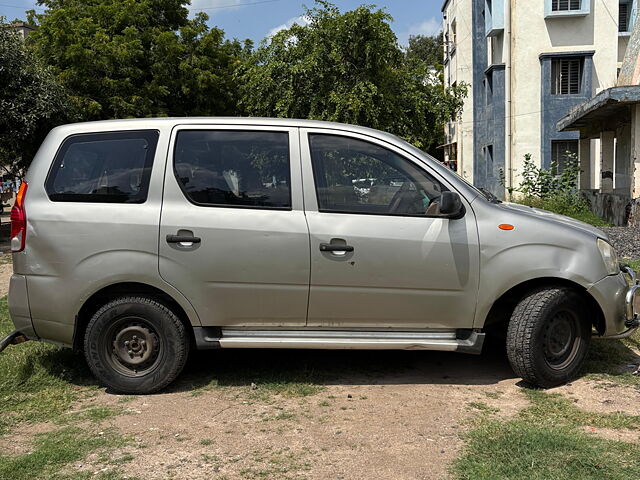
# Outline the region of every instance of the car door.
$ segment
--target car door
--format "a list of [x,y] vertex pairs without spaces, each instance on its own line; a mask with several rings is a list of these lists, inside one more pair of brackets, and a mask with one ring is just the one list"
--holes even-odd
[[307,325],[312,327],[351,328],[405,328],[409,329],[472,328],[479,278],[479,253],[477,227],[473,211],[464,199],[465,213],[462,218],[450,219],[439,214],[439,199],[442,192],[453,189],[424,163],[398,147],[370,136],[317,129],[301,129],[302,161],[306,213],[311,239],[311,281]]
[[304,326],[306,319],[310,262],[308,231],[303,209],[300,169],[298,131],[294,128],[229,125],[187,125],[174,128],[167,167],[160,229],[159,268],[161,276],[179,290],[191,301],[203,324],[209,326]]

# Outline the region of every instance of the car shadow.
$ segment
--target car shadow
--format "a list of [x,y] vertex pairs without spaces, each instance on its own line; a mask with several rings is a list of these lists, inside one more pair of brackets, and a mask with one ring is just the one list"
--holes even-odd
[[589,354],[582,373],[585,375],[599,375],[614,376],[627,375],[637,369],[640,364],[640,355],[636,352],[640,352],[640,340],[635,335],[623,341],[619,340],[606,340],[594,339],[591,344]]
[[448,352],[420,351],[312,350],[241,349],[194,352],[181,376],[168,390],[173,392],[194,390],[208,385],[229,386],[246,386],[266,384],[369,385],[430,384],[483,385],[494,384],[506,379],[515,378],[503,350],[486,349],[480,356]]
[[[272,384],[345,385],[391,385],[434,384],[469,385],[491,385],[505,380],[517,378],[510,367],[503,344],[489,340],[479,356],[450,352],[420,351],[313,350],[259,349],[225,349],[206,351],[193,351],[182,374],[163,393],[194,391],[210,385],[225,386],[244,386]],[[640,350],[640,341],[627,341],[633,348],[621,341],[606,341],[594,340],[582,375],[627,375],[640,364],[640,356],[633,349]],[[39,355],[36,360],[52,375],[77,386],[100,386],[87,367],[83,355],[67,349],[52,349]],[[19,375],[28,376],[33,365],[26,363]],[[524,382],[517,382],[521,387],[528,387]]]

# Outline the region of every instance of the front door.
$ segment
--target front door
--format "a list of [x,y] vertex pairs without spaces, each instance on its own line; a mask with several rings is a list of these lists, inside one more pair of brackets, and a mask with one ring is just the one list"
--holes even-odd
[[166,173],[160,232],[159,267],[161,276],[190,299],[204,326],[304,326],[306,320],[310,262],[308,231],[303,209],[298,134],[297,128],[226,126],[191,126],[177,127],[173,133]]
[[441,192],[453,189],[426,164],[393,145],[364,135],[340,134],[330,130],[301,129],[301,138],[306,212],[311,238],[311,273],[308,326],[336,328],[472,328],[479,278],[479,254],[477,229],[473,211],[465,200],[466,214],[460,219],[448,219],[438,213]]

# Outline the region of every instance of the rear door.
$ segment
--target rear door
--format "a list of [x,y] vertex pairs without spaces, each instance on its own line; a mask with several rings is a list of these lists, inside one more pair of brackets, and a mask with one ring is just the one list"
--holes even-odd
[[165,185],[160,230],[159,266],[161,276],[184,294],[193,304],[204,325],[215,326],[304,326],[306,321],[310,267],[309,236],[303,209],[298,133],[296,128],[231,125],[199,126],[190,125],[174,128],[165,177]]
[[310,231],[312,264],[308,320],[309,327],[438,329],[472,328],[477,295],[479,275],[479,253],[477,227],[473,211],[465,200],[466,213],[462,218],[450,219],[439,214],[439,199],[443,191],[453,190],[444,179],[402,150],[382,140],[359,134],[316,129],[301,129],[301,137],[306,213]]

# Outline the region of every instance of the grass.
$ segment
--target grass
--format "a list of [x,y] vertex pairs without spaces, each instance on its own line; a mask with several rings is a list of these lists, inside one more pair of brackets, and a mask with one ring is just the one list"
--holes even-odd
[[640,351],[640,331],[638,331],[628,338],[623,340],[593,340],[591,344],[589,355],[583,372],[588,378],[599,380],[603,380],[620,385],[640,386],[640,376],[633,374],[634,367],[640,362],[640,358],[634,351]]
[[53,476],[68,464],[81,460],[90,453],[98,449],[120,447],[127,443],[121,437],[110,434],[97,435],[88,433],[76,427],[66,427],[55,431],[35,436],[33,444],[33,450],[25,454],[13,456],[0,456],[0,479],[24,480],[57,478]]
[[[70,407],[73,402],[90,393],[92,380],[83,360],[70,350],[42,343],[30,342],[17,346],[9,346],[0,356],[0,435],[7,433],[11,427],[22,422],[44,422],[58,419]],[[4,297],[0,302],[0,336],[4,336],[14,329],[9,319],[7,301]],[[99,411],[94,411],[88,415],[100,415]]]
[[462,455],[453,463],[452,472],[457,479],[485,479],[540,480],[552,478],[556,480],[572,479],[617,479],[640,478],[640,445],[609,440],[586,433],[582,427],[589,426],[607,428],[639,428],[640,417],[617,414],[601,414],[583,411],[574,406],[571,401],[560,396],[535,390],[524,390],[531,403],[512,420],[500,421],[485,412],[478,415],[474,427],[466,436],[467,444]]
[[622,261],[621,262],[626,264],[632,267],[634,271],[638,272],[639,270],[640,272],[640,259],[624,258],[620,260]]
[[[64,473],[71,463],[82,460],[90,453],[102,450],[108,451],[127,443],[123,437],[107,432],[97,433],[90,427],[121,413],[120,409],[96,406],[68,413],[73,404],[92,395],[96,387],[83,359],[69,350],[43,343],[30,342],[16,346],[9,346],[0,356],[0,436],[12,433],[17,428],[27,432],[31,423],[53,422],[54,431],[33,436],[29,452],[17,455],[0,455],[0,479],[20,480],[25,479],[75,479],[119,480],[124,478],[118,470],[108,469],[97,474],[93,471]],[[0,337],[7,334],[14,329],[8,313],[7,299],[0,300]]]

